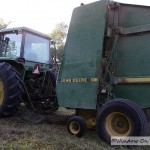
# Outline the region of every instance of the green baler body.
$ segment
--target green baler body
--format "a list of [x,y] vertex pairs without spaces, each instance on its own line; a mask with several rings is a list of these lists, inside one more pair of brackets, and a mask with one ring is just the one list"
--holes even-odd
[[149,20],[150,12],[150,7],[144,6],[129,5],[125,4],[120,4],[120,5],[117,11],[119,15],[118,20],[118,26],[128,29],[126,34],[119,34],[116,49],[116,60],[114,64],[115,66],[113,72],[114,72],[113,76],[116,77],[133,78],[138,80],[139,79],[147,79],[144,81],[137,81],[132,83],[126,84],[128,83],[117,84],[113,87],[113,91],[116,97],[129,99],[135,102],[141,106],[142,107],[149,107],[150,105],[150,86],[149,82],[150,72],[150,18]]
[[[105,78],[107,83],[111,84],[112,88],[112,92],[115,97],[129,99],[136,102],[142,107],[149,107],[150,105],[150,67],[150,18],[149,20],[150,12],[150,7],[125,4],[119,4],[112,2],[103,0],[78,7],[73,12],[66,43],[64,51],[63,59],[58,78],[57,85],[58,104],[63,107],[89,109],[96,109],[97,100],[97,96],[100,91],[99,88],[102,83],[102,62],[104,58],[108,60],[106,67],[109,73],[110,79]],[[109,56],[106,55],[108,51]]]

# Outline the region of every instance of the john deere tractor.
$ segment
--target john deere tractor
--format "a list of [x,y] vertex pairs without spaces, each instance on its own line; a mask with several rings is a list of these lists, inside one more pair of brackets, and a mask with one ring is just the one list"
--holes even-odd
[[50,110],[50,109],[55,110],[58,108],[57,101],[55,94],[55,82],[56,78],[55,76],[55,72],[52,68],[52,66],[50,63],[50,49],[51,39],[46,35],[31,29],[24,27],[19,27],[21,28],[4,29],[0,31],[0,116],[7,116],[11,115],[16,112],[21,102],[25,103],[32,108],[37,109],[41,111]]

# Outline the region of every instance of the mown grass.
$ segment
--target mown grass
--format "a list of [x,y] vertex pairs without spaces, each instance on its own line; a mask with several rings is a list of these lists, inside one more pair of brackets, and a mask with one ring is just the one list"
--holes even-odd
[[[65,109],[61,109],[57,114],[51,114],[53,115],[48,114],[44,116],[41,116],[37,118],[32,114],[31,116],[31,113],[21,109],[21,111],[14,116],[13,117],[5,118],[1,118],[0,121],[0,149],[7,150],[40,150],[38,149],[45,150],[78,150],[82,149],[89,150],[122,150],[128,149],[126,148],[127,147],[115,146],[111,146],[104,142],[99,139],[97,135],[95,130],[88,130],[85,136],[81,138],[77,138],[68,134],[66,127],[66,122],[69,115],[73,114],[73,111],[66,111]],[[150,148],[147,146],[141,146],[139,147],[132,147],[128,148],[133,150],[139,150],[143,149],[147,150]],[[49,116],[55,116],[53,117],[57,119],[53,122],[53,118]],[[40,121],[36,121],[39,119],[40,117]]]

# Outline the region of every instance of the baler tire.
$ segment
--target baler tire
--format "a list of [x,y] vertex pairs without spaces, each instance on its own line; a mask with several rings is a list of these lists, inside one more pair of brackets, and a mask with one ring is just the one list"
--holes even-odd
[[138,105],[133,102],[129,100],[121,99],[116,99],[105,103],[100,109],[97,114],[96,121],[96,128],[98,135],[101,139],[106,141],[110,143],[111,141],[111,136],[142,136],[146,135],[147,126],[147,122],[146,117],[143,111]]
[[3,62],[4,63],[0,63],[0,116],[3,117],[9,116],[15,113],[17,110],[19,106],[21,99],[22,95],[21,88],[22,86],[20,82],[20,78],[18,73],[14,68],[13,70],[12,66],[7,63]]
[[85,119],[80,116],[74,116],[70,118],[69,119],[67,125],[67,129],[69,133],[77,137],[81,137],[85,134],[87,129],[87,125]]
[[124,99],[115,99],[118,100],[125,101],[126,103],[130,103],[130,105],[131,105],[136,109],[137,109],[138,114],[142,121],[142,124],[143,126],[141,130],[141,136],[143,136],[147,135],[148,123],[148,121],[146,115],[142,109],[141,109],[139,105],[134,102],[130,100]]

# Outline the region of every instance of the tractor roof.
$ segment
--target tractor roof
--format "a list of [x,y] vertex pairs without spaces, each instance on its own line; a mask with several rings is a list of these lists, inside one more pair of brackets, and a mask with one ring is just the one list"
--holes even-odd
[[25,27],[17,27],[15,28],[8,28],[0,30],[0,33],[4,33],[3,32],[7,33],[18,32],[22,32],[23,31],[28,32],[32,34],[36,34],[35,35],[43,37],[48,39],[51,40],[51,38],[47,35],[38,31]]

